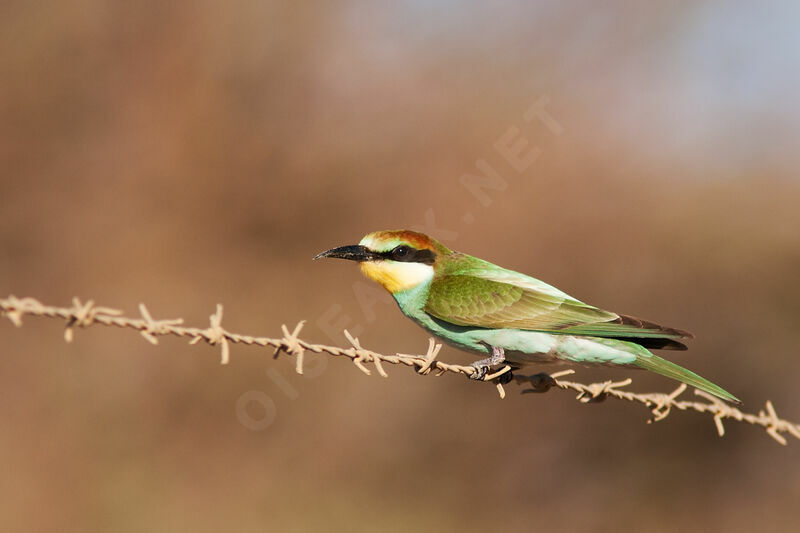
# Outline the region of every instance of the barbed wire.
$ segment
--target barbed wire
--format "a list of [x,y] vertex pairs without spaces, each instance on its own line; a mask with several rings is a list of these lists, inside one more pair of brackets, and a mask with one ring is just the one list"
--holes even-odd
[[[222,328],[223,306],[218,303],[215,313],[211,315],[209,327],[203,328],[183,326],[183,319],[154,319],[144,304],[139,304],[140,318],[127,318],[120,310],[95,305],[91,300],[84,302],[74,297],[71,307],[57,307],[45,305],[33,298],[18,298],[13,295],[0,300],[0,313],[18,327],[22,327],[22,319],[24,315],[63,319],[66,323],[64,337],[67,343],[73,341],[75,328],[86,328],[96,324],[137,330],[149,343],[158,344],[158,337],[170,335],[190,338],[190,345],[203,341],[221,349],[221,364],[228,364],[230,360],[230,344],[242,344],[274,348],[273,357],[277,358],[282,353],[295,358],[295,369],[298,374],[303,374],[304,355],[307,351],[346,357],[360,370],[369,376],[372,372],[367,365],[372,365],[380,376],[388,378],[383,363],[412,366],[418,374],[439,376],[448,372],[470,376],[476,371],[473,367],[446,363],[436,359],[442,346],[430,338],[427,352],[423,355],[401,354],[390,355],[382,354],[363,348],[358,339],[345,330],[344,334],[351,346],[346,348],[311,343],[299,337],[305,321],[300,321],[290,333],[286,325],[281,326],[283,337],[274,338],[237,334]],[[707,401],[678,400],[678,398],[688,388],[684,383],[670,393],[637,393],[622,389],[632,384],[632,380],[608,381],[586,384],[560,379],[574,373],[572,369],[549,374],[542,373],[531,376],[512,376],[515,382],[530,386],[521,393],[542,393],[554,388],[577,392],[576,399],[583,403],[594,403],[610,398],[644,404],[653,416],[647,423],[662,420],[674,411],[694,411],[712,415],[719,435],[725,436],[724,420],[735,420],[764,428],[769,436],[784,446],[788,442],[783,434],[789,434],[800,440],[800,425],[781,419],[770,401],[766,401],[765,408],[756,414],[746,413],[703,391],[695,390],[695,394]],[[501,377],[512,369],[508,365],[495,372],[484,376],[481,380],[495,384],[501,398],[506,397]]]

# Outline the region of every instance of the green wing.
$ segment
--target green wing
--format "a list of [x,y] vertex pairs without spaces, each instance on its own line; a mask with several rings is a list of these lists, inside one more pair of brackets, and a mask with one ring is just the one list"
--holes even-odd
[[477,269],[472,271],[438,277],[431,284],[425,308],[426,312],[442,320],[458,325],[491,328],[509,328],[569,334],[616,338],[621,338],[655,348],[685,349],[684,345],[671,339],[690,337],[688,333],[631,317],[606,311],[581,302],[542,282],[521,274],[503,269]]

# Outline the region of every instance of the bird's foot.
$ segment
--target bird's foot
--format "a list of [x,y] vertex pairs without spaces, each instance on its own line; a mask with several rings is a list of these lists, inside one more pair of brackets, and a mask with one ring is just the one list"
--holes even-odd
[[[491,366],[502,364],[505,360],[504,352],[503,348],[497,347],[492,347],[492,354],[490,357],[471,363],[471,365],[475,370],[473,373],[468,375],[469,379],[483,381]],[[498,377],[498,381],[502,384],[510,382],[513,378],[512,372],[509,370]]]
[[489,366],[484,364],[477,364],[481,362],[481,361],[477,362],[474,362],[469,365],[475,369],[475,371],[467,376],[469,379],[474,380],[481,381],[487,373],[489,369]]

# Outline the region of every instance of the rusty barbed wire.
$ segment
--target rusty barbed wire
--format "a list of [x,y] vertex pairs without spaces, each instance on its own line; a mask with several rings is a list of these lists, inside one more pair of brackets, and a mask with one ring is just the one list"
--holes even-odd
[[[381,377],[389,377],[382,363],[412,366],[421,376],[433,373],[437,376],[447,373],[470,375],[475,372],[474,367],[445,363],[436,359],[442,346],[431,338],[425,355],[400,354],[390,355],[382,354],[363,348],[358,339],[345,330],[344,334],[352,347],[344,348],[311,343],[299,337],[305,321],[300,321],[290,333],[286,325],[281,326],[283,338],[272,338],[239,334],[228,331],[222,327],[223,306],[218,304],[207,328],[189,327],[183,326],[183,319],[154,319],[144,304],[139,304],[140,318],[127,318],[120,310],[95,305],[91,300],[84,302],[74,297],[71,307],[57,307],[45,305],[33,298],[18,298],[13,295],[0,300],[0,315],[5,316],[17,327],[21,327],[23,316],[58,318],[66,322],[64,336],[66,342],[73,341],[75,328],[86,328],[96,324],[137,330],[149,343],[158,344],[158,337],[170,335],[190,338],[190,345],[203,341],[213,346],[220,346],[222,365],[230,362],[230,344],[243,344],[274,348],[273,359],[282,353],[295,357],[295,369],[298,374],[303,374],[304,355],[306,351],[346,357],[362,372],[371,376],[370,363]],[[724,419],[744,422],[764,428],[769,436],[784,446],[788,443],[783,434],[789,434],[800,440],[800,425],[781,419],[770,401],[766,401],[765,408],[756,414],[746,413],[702,391],[695,390],[695,394],[703,398],[706,402],[677,399],[688,387],[683,383],[671,393],[637,393],[622,389],[633,383],[630,378],[619,382],[609,381],[587,384],[560,379],[573,373],[572,369],[549,374],[542,373],[531,376],[514,375],[514,382],[530,385],[522,393],[542,393],[554,388],[577,392],[576,399],[583,403],[594,403],[610,398],[644,404],[653,416],[647,423],[662,420],[675,410],[712,414],[719,436],[725,436]],[[505,398],[505,389],[499,378],[512,369],[507,365],[481,380],[494,383],[501,398]]]

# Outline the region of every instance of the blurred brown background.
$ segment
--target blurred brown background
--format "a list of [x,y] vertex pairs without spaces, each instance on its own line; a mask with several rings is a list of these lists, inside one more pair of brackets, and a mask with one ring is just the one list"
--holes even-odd
[[[342,326],[357,332],[365,346],[384,352],[424,352],[428,338],[345,262],[311,263],[315,252],[358,241],[367,231],[404,227],[425,228],[451,246],[549,281],[584,301],[696,332],[689,352],[668,355],[737,394],[753,412],[771,398],[782,416],[799,421],[797,332],[800,321],[800,178],[800,55],[797,34],[798,8],[788,1],[757,8],[746,2],[665,2],[645,6],[622,2],[413,2],[402,3],[4,1],[0,13],[0,292],[66,306],[75,295],[134,314],[140,301],[158,318],[184,317],[189,325],[205,325],[217,302],[225,304],[224,326],[234,331],[279,337],[280,327],[306,318],[305,339],[343,345]],[[787,531],[800,515],[800,441],[782,448],[757,428],[731,423],[720,440],[709,417],[682,412],[651,426],[642,407],[611,402],[586,407],[564,393],[521,397],[516,386],[502,402],[491,388],[452,376],[423,378],[393,366],[388,380],[364,376],[343,359],[310,360],[308,377],[294,375],[291,362],[254,348],[234,347],[230,366],[218,365],[218,349],[167,338],[154,348],[133,332],[98,328],[80,331],[68,346],[56,321],[29,318],[20,330],[3,320],[0,366],[0,528],[5,531],[371,531],[502,530]],[[671,391],[676,383],[640,372],[578,370],[581,380],[633,377],[635,390]],[[521,137],[541,155],[520,172],[493,146],[505,134]],[[465,188],[460,176],[475,173],[478,159],[496,171],[495,188]],[[446,347],[443,360],[466,362],[471,358]],[[547,113],[524,119],[537,101]]]

